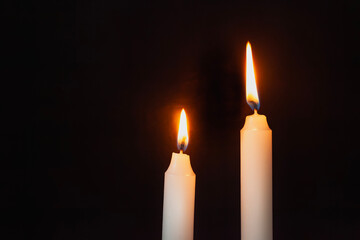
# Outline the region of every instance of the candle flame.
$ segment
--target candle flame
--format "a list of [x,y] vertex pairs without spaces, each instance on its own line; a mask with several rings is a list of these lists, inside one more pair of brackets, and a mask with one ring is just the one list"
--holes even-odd
[[246,49],[246,100],[248,104],[251,108],[253,110],[259,110],[260,104],[256,85],[255,76],[254,66],[253,62],[252,53],[250,42],[247,42]]
[[188,145],[189,140],[187,126],[187,121],[185,111],[186,110],[182,109],[180,117],[179,127],[178,134],[178,138],[177,142],[178,148],[180,151],[185,151]]

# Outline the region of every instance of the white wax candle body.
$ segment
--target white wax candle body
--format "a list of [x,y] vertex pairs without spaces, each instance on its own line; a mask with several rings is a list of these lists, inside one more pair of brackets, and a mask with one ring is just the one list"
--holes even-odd
[[272,132],[268,125],[265,115],[256,114],[247,117],[243,128],[240,133],[241,137],[241,142],[240,146],[241,152],[241,240],[273,240],[272,225]]
[[165,173],[164,192],[163,217],[162,240],[193,240],[194,212],[195,190],[195,182],[196,176],[191,167],[189,155],[180,153],[181,154],[173,153],[170,165]]

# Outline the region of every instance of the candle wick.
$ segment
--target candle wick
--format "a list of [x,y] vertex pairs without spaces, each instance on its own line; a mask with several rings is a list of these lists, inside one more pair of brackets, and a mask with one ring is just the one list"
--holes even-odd
[[257,109],[254,109],[254,114],[258,114]]
[[183,154],[183,150],[181,148],[180,153],[181,154]]

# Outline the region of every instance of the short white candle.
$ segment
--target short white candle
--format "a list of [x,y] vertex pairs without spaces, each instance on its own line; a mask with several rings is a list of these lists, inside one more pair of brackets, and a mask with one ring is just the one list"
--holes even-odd
[[254,114],[246,117],[245,125],[240,133],[241,164],[241,240],[273,240],[272,223],[272,132],[269,127],[265,116],[257,113],[260,105],[256,87],[254,70],[250,43],[247,44],[246,73],[246,94],[247,102],[254,111]]
[[163,219],[162,240],[193,240],[194,213],[195,189],[195,182],[196,176],[191,167],[189,155],[182,153],[185,151],[188,144],[188,139],[186,117],[184,108],[181,113],[178,137],[178,147],[181,153],[173,153],[169,168],[165,171],[164,192],[163,215]]

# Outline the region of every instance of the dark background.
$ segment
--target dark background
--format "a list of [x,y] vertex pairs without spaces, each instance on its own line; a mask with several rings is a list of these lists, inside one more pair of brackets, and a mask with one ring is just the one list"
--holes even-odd
[[296,2],[284,1],[264,4],[256,1],[224,1],[159,3],[150,1],[55,1],[33,2],[10,1],[2,3],[1,43],[1,156],[0,175],[1,239],[161,239],[163,184],[163,175],[170,163],[171,153],[177,151],[176,143],[178,118],[182,107],[187,111],[190,133],[188,152],[197,177],[195,215],[195,239],[240,239],[239,132],[251,111],[245,101],[245,45],[248,40],[252,43],[261,106],[260,113],[265,114],[273,131],[273,175],[274,239],[360,239],[359,156],[359,109],[357,103],[359,71],[359,8],[349,2]]

